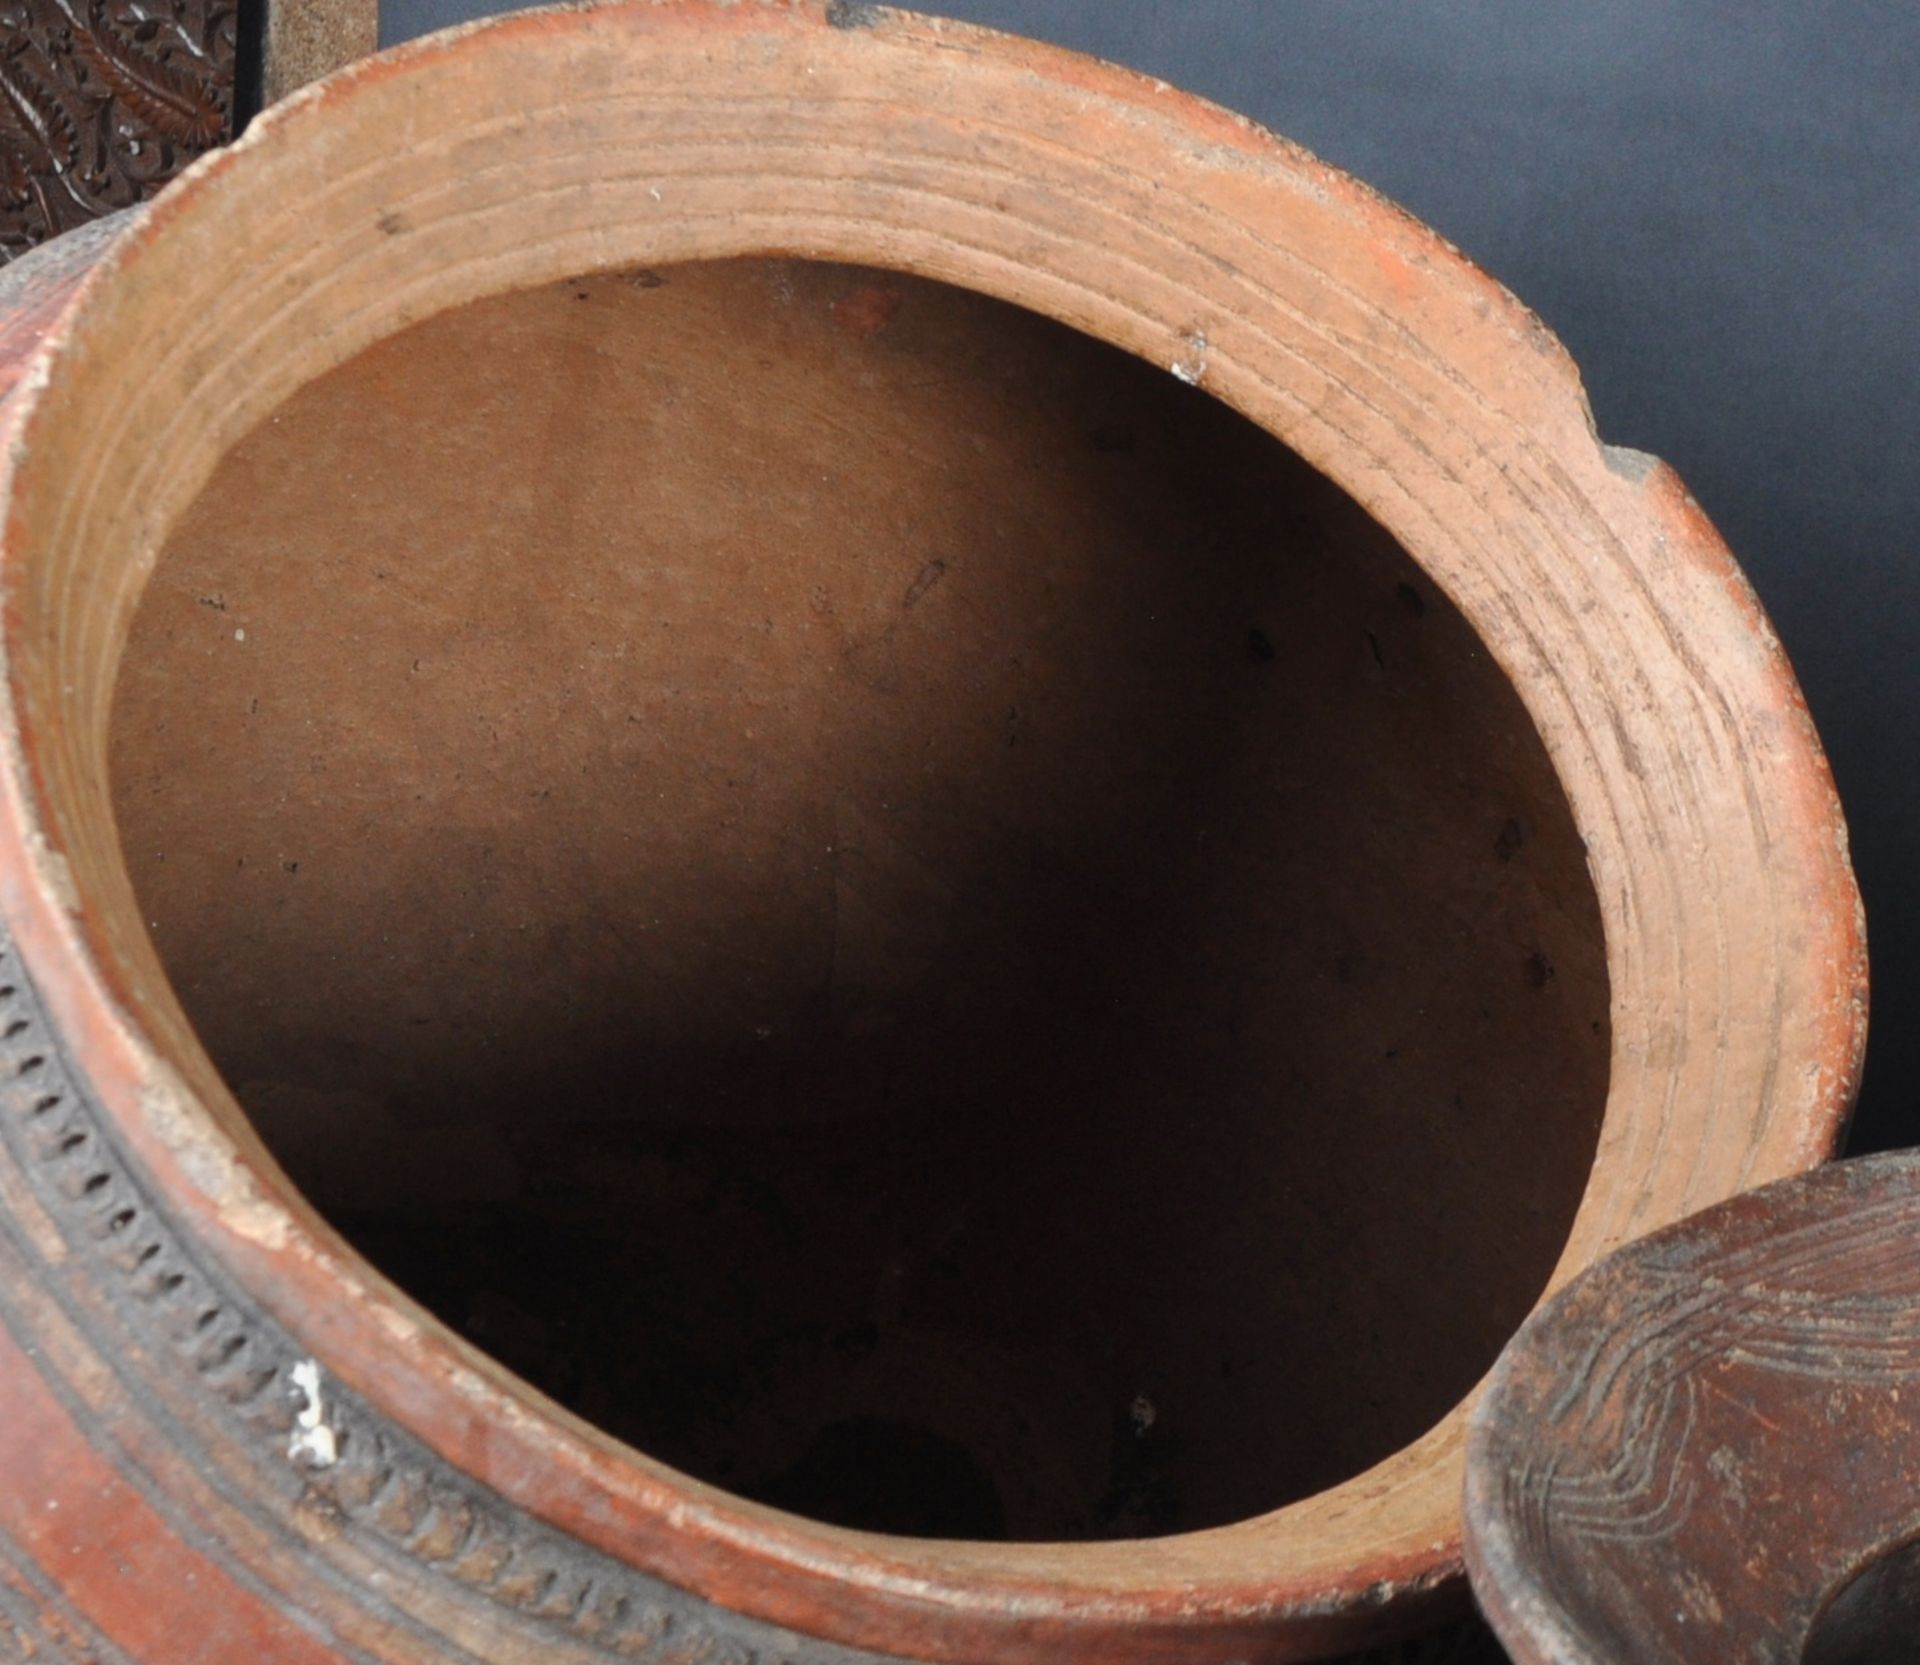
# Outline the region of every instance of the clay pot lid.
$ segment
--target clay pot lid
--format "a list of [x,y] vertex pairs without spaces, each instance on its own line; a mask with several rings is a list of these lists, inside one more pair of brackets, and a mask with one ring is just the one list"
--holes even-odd
[[1706,1636],[1715,1659],[1888,1660],[1910,1653],[1913,1546],[1912,1454],[1920,1429],[1913,1401],[1920,1291],[1912,1245],[1920,1214],[1920,1155],[1911,1152],[1852,1160],[1752,1191],[1642,1239],[1590,1269],[1535,1313],[1504,1354],[1473,1417],[1467,1494],[1468,1550],[1475,1591],[1514,1658],[1526,1665],[1668,1665],[1701,1657]]
[[0,903],[117,1131],[208,1249],[234,1270],[327,1375],[503,1497],[606,1552],[746,1613],[851,1644],[952,1659],[1233,1658],[1257,1644],[1308,1651],[1362,1635],[1461,1573],[1458,1499],[1467,1406],[1364,1475],[1257,1520],[1138,1544],[1065,1546],[914,1543],[816,1526],[686,1480],[556,1409],[435,1323],[357,1258],[288,1185],[204,1056],[165,982],[127,884],[102,776],[113,677],[146,569],[219,457],[295,389],[410,322],[477,297],[585,272],[768,252],[905,269],[1016,302],[1127,349],[1230,404],[1337,482],[1390,531],[1471,621],[1528,706],[1564,784],[1602,902],[1612,986],[1613,1081],[1592,1178],[1555,1282],[1645,1229],[1829,1154],[1852,1099],[1864,1028],[1863,931],[1833,787],[1791,672],[1753,596],[1699,509],[1664,465],[1599,442],[1572,362],[1539,320],[1435,235],[1347,176],[1226,111],[1115,67],[975,28],[849,4],[667,1],[519,14],[412,44],[302,92],[172,188],[103,261],[13,403],[6,481],[8,738],[0,784]]

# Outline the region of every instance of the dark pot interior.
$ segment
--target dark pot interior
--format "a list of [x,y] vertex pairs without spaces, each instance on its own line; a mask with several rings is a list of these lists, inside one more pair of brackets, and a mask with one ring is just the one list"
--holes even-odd
[[1028,313],[942,285],[847,267],[768,260],[609,275],[496,298],[418,324],[305,389],[229,456],[173,537],[144,597],[116,691],[112,767],[125,853],[163,959],[207,1049],[296,1183],[377,1267],[532,1383],[659,1460],[819,1519],[922,1536],[1088,1540],[1193,1529],[1260,1514],[1350,1476],[1424,1432],[1473,1385],[1546,1283],[1590,1168],[1608,1081],[1608,988],[1597,904],[1565,802],[1526,711],[1453,607],[1363,510],[1279,443],[1179,378]]
[[1881,1553],[1829,1595],[1802,1651],[1801,1665],[1909,1665],[1916,1656],[1916,1637],[1920,1637],[1920,1543],[1907,1542]]

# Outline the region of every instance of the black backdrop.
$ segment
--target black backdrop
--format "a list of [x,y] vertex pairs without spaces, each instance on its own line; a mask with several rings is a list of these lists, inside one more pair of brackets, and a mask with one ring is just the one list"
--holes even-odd
[[[1920,1143],[1920,647],[1920,5],[1910,0],[1124,0],[944,0],[944,12],[1102,54],[1247,112],[1392,195],[1500,277],[1559,332],[1582,365],[1603,435],[1669,459],[1715,519],[1758,587],[1796,664],[1840,779],[1868,910],[1874,979],[1873,1034],[1854,1150]],[[499,7],[488,0],[382,0],[386,43]]]

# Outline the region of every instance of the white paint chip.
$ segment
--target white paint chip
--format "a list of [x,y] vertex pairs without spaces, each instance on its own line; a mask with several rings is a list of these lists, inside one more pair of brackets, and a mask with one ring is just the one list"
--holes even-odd
[[339,1460],[336,1434],[325,1422],[320,1366],[310,1358],[296,1364],[290,1373],[293,1392],[301,1402],[296,1408],[296,1423],[289,1436],[288,1456],[290,1461],[306,1463],[315,1468],[329,1468]]
[[1189,386],[1199,386],[1204,379],[1208,368],[1209,341],[1205,332],[1197,329],[1185,334],[1186,352],[1169,365],[1170,372],[1176,379]]

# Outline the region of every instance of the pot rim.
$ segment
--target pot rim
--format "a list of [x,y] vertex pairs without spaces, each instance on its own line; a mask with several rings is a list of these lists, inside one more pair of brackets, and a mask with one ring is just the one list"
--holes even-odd
[[[293,389],[409,322],[482,294],[593,271],[749,253],[846,260],[932,275],[1050,315],[1203,385],[1344,487],[1452,597],[1515,686],[1545,741],[1584,840],[1604,919],[1613,1008],[1612,1081],[1593,1173],[1550,1289],[1639,1232],[1830,1155],[1852,1103],[1865,1033],[1864,933],[1833,784],[1784,653],[1716,532],[1665,465],[1600,443],[1574,365],[1537,318],[1442,239],[1360,183],[1238,116],[1134,72],[988,30],[832,0],[632,0],[513,14],[445,32],[353,66],[264,114],[238,143],[199,162],[113,245],[37,355],[6,412],[4,684],[0,702],[0,909],[114,1135],[175,1216],[341,1388],[521,1509],[626,1563],[765,1621],[861,1647],[914,1646],[938,1659],[1208,1658],[1358,1639],[1461,1576],[1459,1493],[1468,1399],[1420,1440],[1335,1488],[1242,1524],[1134,1544],[995,1545],[895,1539],[804,1522],[673,1473],[561,1410],[455,1336],[367,1266],[290,1186],[191,1035],[133,905],[104,793],[105,713],[133,605],[167,530],[226,448]],[[131,429],[156,437],[136,462],[97,436]],[[482,253],[434,264],[460,238]]]

